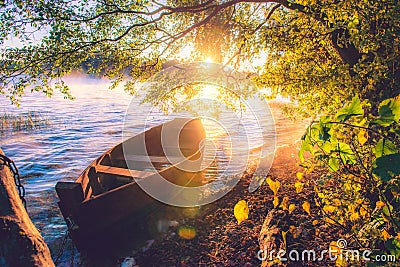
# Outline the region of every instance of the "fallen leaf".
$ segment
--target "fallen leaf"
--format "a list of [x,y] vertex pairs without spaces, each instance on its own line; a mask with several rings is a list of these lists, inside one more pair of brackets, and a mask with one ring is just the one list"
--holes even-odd
[[289,208],[289,197],[284,197],[281,203],[280,207],[284,210],[288,210]]
[[304,173],[302,172],[298,172],[297,171],[296,176],[299,181],[303,181],[304,177]]
[[267,184],[268,184],[270,189],[273,191],[274,195],[277,195],[279,188],[280,190],[280,185],[281,185],[279,181],[274,181],[269,177],[267,177],[266,180]]
[[300,193],[302,192],[304,187],[304,183],[300,182],[296,182],[295,185],[296,193]]
[[359,143],[361,146],[365,144],[365,143],[368,139],[368,133],[363,129],[361,129],[358,134],[358,139]]
[[310,208],[310,203],[307,201],[305,201],[302,205],[303,209],[310,215],[311,215]]
[[349,204],[348,206],[348,210],[351,214],[355,213],[356,209],[356,205],[352,204]]
[[353,213],[350,217],[350,221],[355,222],[353,221],[357,221],[360,217],[358,212]]
[[335,198],[334,200],[333,198],[333,204],[338,207],[339,206],[341,205],[341,201],[339,199]]
[[331,241],[329,247],[329,251],[333,257],[334,256],[335,256],[339,255],[342,249],[339,247],[336,241]]
[[279,204],[279,198],[276,196],[274,196],[273,203],[275,209]]
[[331,213],[335,211],[336,207],[331,205],[325,205],[323,208],[323,210],[327,213]]
[[364,207],[360,207],[360,208],[359,212],[362,217],[366,217],[368,213],[366,209]]
[[296,227],[291,225],[289,228],[289,232],[292,234],[293,238],[295,238],[299,237],[302,231],[300,227]]
[[188,226],[183,226],[178,229],[178,234],[181,238],[189,240],[194,238],[196,235],[196,229],[194,227]]
[[290,215],[296,208],[296,205],[294,204],[290,204],[288,210]]
[[328,217],[327,216],[324,220],[328,223],[334,225],[338,224],[332,219]]
[[348,265],[345,257],[342,256],[344,255],[339,255],[336,260],[335,262],[335,266],[338,267],[347,267]]
[[287,241],[286,243],[287,239],[286,240],[287,232],[289,231],[283,231],[281,232],[283,240],[283,241],[285,245],[286,248]]
[[382,231],[382,236],[385,241],[391,238],[392,236],[385,230]]
[[241,200],[237,202],[237,203],[234,207],[234,215],[238,222],[238,224],[247,219],[249,214],[249,210],[247,202],[245,200]]

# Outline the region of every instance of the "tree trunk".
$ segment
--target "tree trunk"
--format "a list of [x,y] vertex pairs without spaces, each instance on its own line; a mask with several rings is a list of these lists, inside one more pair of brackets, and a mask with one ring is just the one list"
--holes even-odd
[[[10,170],[7,166],[0,164],[0,266],[22,266],[26,267],[31,266],[54,266],[49,249],[38,231],[30,219],[23,205],[17,192],[13,176]],[[0,148],[0,154],[3,154],[2,150]]]
[[[343,61],[344,62],[348,64],[352,67],[358,62],[361,57],[361,54],[355,46],[350,42],[347,40],[351,37],[350,36],[347,30],[343,29],[337,29],[332,32],[331,37],[332,43],[335,49],[336,50]],[[342,39],[346,40],[346,44],[344,44],[343,40],[341,43],[340,39]]]

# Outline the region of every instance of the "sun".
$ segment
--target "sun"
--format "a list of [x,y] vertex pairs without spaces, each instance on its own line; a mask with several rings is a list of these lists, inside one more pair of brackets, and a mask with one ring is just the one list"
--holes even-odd
[[215,62],[212,57],[208,57],[204,59],[204,62],[210,63],[214,63]]

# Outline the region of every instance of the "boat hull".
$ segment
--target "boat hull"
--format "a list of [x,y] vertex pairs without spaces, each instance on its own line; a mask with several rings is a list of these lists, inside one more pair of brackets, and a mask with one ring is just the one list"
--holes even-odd
[[[188,161],[193,162],[202,156],[201,142],[205,137],[204,130],[199,119],[187,119],[180,133],[180,140],[181,152],[184,156],[179,164],[171,164],[166,156],[162,147],[161,133],[163,128],[168,130],[182,123],[175,120],[153,128],[126,141],[135,146],[136,155],[127,156],[124,150],[124,143],[118,145],[109,150],[90,164],[75,182],[58,182],[55,188],[60,199],[59,206],[73,240],[80,251],[96,250],[102,244],[119,243],[126,234],[127,228],[132,233],[142,234],[141,227],[149,214],[168,205],[160,202],[147,194],[137,183],[137,179],[150,179],[156,175],[178,185],[197,186],[201,184],[202,176],[202,171],[187,172],[180,169],[179,165]],[[148,170],[149,164],[153,166],[153,172]],[[145,147],[145,151],[141,151],[140,147]],[[136,166],[136,170],[127,167]],[[187,184],[190,179],[191,183]]]

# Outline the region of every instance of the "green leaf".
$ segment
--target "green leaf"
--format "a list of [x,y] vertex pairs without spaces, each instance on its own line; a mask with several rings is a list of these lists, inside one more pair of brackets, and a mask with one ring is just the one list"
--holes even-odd
[[321,120],[320,124],[320,128],[319,139],[324,141],[329,140],[331,136],[330,132],[331,128],[331,124],[327,123],[323,123]]
[[380,177],[382,180],[387,181],[400,174],[400,153],[396,153],[396,154],[387,155],[377,158],[375,161],[373,169],[373,173]]
[[397,259],[398,258],[400,257],[400,242],[399,240],[395,238],[390,238],[392,239],[388,239],[385,243],[385,245],[389,250],[391,255],[395,255]]
[[380,116],[379,118],[373,121],[373,122],[378,124],[382,126],[388,126],[394,122],[398,123],[400,120],[400,99],[394,98],[384,100],[379,106],[379,108],[378,112]]
[[387,202],[387,206],[386,204],[382,209],[383,214],[388,217],[390,217],[390,214],[394,213],[393,212],[393,206],[388,203]]
[[301,146],[298,155],[301,162],[304,162],[304,153],[307,151],[311,153],[312,153],[313,145],[309,136],[307,132],[302,139]]
[[343,163],[352,164],[356,162],[356,157],[351,148],[348,144],[341,142],[339,142],[337,143],[336,152],[339,152],[340,158],[343,162]]
[[320,142],[319,145],[320,149],[324,151],[326,154],[330,154],[332,151],[336,151],[337,147],[337,139],[336,141],[333,137],[332,140],[323,142]]
[[381,157],[385,155],[389,155],[394,154],[398,152],[394,143],[384,138],[381,138],[376,145],[375,150],[375,154],[377,158]]
[[329,168],[333,171],[335,171],[339,170],[339,159],[337,158],[333,158],[331,157],[328,162],[328,164]]
[[311,140],[319,140],[320,138],[321,129],[321,125],[319,123],[315,123],[310,126],[307,132],[307,133],[310,137]]
[[364,111],[361,105],[361,104],[360,100],[358,96],[354,96],[350,104],[346,106],[337,112],[336,117],[336,119],[342,122],[343,122],[354,116],[364,115]]

